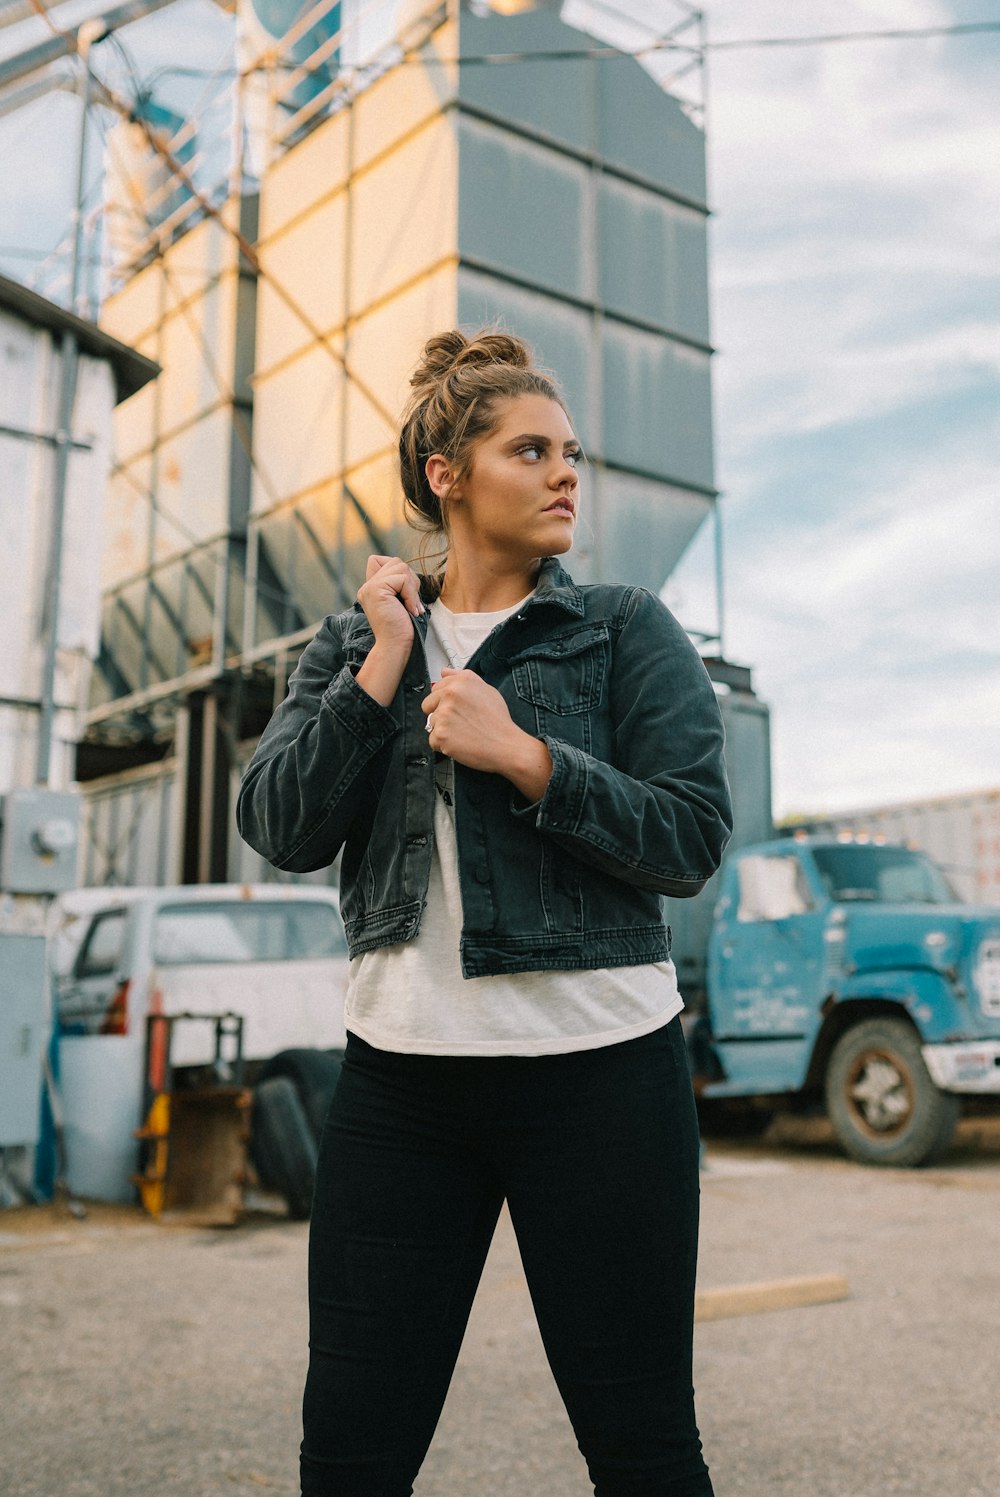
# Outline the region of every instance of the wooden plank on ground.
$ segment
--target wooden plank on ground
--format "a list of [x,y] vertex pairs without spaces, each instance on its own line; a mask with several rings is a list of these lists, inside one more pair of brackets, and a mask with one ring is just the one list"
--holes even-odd
[[698,1291],[695,1301],[695,1321],[701,1322],[774,1310],[807,1306],[840,1301],[849,1298],[848,1282],[843,1275],[827,1274],[794,1278]]

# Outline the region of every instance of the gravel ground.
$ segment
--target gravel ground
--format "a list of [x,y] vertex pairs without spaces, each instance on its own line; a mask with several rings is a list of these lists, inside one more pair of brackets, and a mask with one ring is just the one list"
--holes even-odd
[[[786,1126],[755,1146],[709,1146],[704,1174],[701,1288],[714,1288],[810,1274],[846,1274],[851,1296],[844,1302],[714,1321],[697,1328],[696,1377],[702,1430],[718,1497],[997,1497],[1000,1461],[993,1406],[1000,1355],[1000,1125],[971,1123],[944,1165],[921,1172],[865,1170],[837,1157],[821,1124]],[[82,1222],[53,1207],[0,1212],[0,1492],[20,1497],[253,1497],[269,1491],[294,1494],[299,1402],[304,1368],[306,1227],[259,1210],[233,1231],[208,1231],[158,1225],[134,1210],[94,1207]],[[501,1221],[444,1416],[416,1490],[417,1497],[586,1497],[592,1491],[542,1354],[510,1227]]]

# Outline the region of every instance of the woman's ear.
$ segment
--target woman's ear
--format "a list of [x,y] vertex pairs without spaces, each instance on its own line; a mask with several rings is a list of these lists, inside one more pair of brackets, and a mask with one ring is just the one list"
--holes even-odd
[[425,474],[430,487],[439,501],[443,499],[452,500],[459,496],[453,490],[455,479],[454,471],[446,458],[441,453],[433,453],[427,459],[425,465]]

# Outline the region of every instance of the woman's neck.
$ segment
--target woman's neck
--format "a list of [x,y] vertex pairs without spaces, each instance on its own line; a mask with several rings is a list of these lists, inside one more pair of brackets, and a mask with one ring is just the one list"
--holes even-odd
[[477,613],[494,612],[513,606],[532,592],[536,583],[541,559],[500,568],[495,568],[475,558],[460,563],[452,552],[449,557],[440,595],[441,602],[453,613]]

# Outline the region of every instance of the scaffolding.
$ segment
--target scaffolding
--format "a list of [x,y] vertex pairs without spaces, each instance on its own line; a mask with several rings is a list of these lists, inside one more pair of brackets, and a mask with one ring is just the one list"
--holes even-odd
[[[82,183],[67,240],[72,300],[96,295],[81,267],[101,264],[102,325],[160,365],[164,374],[121,409],[104,545],[101,645],[78,773],[106,798],[112,772],[134,802],[139,781],[163,795],[163,776],[141,766],[170,763],[173,869],[145,870],[151,882],[261,876],[233,842],[229,805],[238,772],[322,616],[352,604],[369,551],[412,553],[395,474],[395,424],[414,357],[427,334],[439,326],[499,319],[525,332],[563,378],[589,458],[592,520],[572,560],[580,578],[614,575],[658,588],[717,504],[712,469],[704,149],[704,16],[679,1],[515,5],[462,0],[400,5],[328,1],[289,10],[278,37],[240,0],[234,62],[203,82],[204,109],[173,114],[128,67],[124,81],[94,60],[122,24],[167,2],[137,0],[50,38],[29,68],[0,63],[0,111],[20,92],[65,85],[65,60],[74,58],[83,113],[116,119],[107,136],[109,191],[88,204]],[[546,213],[573,229],[546,234]],[[224,159],[209,122],[231,147]]]

